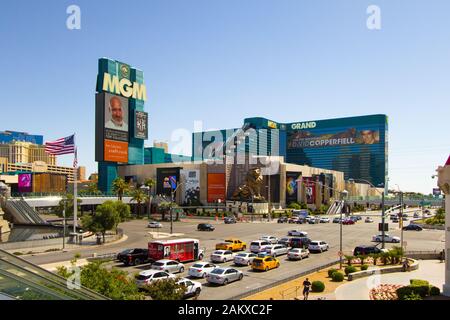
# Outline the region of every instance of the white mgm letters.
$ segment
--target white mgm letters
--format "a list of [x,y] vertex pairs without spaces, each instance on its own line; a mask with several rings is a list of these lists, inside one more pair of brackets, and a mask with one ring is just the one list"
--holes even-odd
[[126,98],[131,98],[146,101],[147,99],[146,91],[146,87],[144,84],[140,84],[136,82],[131,83],[131,81],[125,78],[119,80],[118,76],[107,74],[109,73],[104,73],[103,84],[103,91],[105,91],[120,95]]

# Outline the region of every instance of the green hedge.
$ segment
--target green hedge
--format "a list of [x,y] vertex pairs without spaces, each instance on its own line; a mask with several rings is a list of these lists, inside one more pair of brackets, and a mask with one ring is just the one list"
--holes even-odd
[[338,282],[342,282],[344,279],[344,274],[342,272],[336,271],[332,274],[332,277],[331,275],[333,281]]
[[414,286],[416,285],[410,285],[408,286],[402,287],[396,290],[399,300],[406,300],[407,297],[414,295],[419,295],[422,299],[430,294],[430,286],[428,285]]
[[369,266],[366,264],[365,264],[361,266],[361,271],[363,271],[367,270]]
[[357,271],[356,267],[352,266],[349,266],[345,267],[345,275],[347,275],[347,276],[351,273],[353,273]]
[[312,292],[323,292],[325,289],[325,284],[323,282],[319,281],[313,281],[312,284],[311,289],[312,287]]
[[330,277],[331,278],[333,274],[334,273],[338,270],[336,269],[332,268],[328,270],[328,277]]
[[438,287],[432,286],[430,289],[430,295],[432,296],[436,296],[440,295],[440,289]]

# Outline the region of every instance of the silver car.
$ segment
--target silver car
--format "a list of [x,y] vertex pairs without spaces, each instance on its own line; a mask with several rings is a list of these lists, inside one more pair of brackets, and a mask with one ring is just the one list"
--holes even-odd
[[308,249],[299,248],[296,248],[289,250],[287,254],[289,260],[301,260],[304,258],[305,258],[309,257],[309,253],[310,253]]
[[269,235],[265,235],[261,237],[260,240],[264,240],[272,244],[276,244],[278,242],[278,238],[274,236]]
[[266,252],[270,255],[274,257],[281,255],[287,254],[288,250],[288,249],[286,246],[277,244],[278,245],[273,245],[266,247]]
[[232,251],[228,250],[216,250],[211,254],[211,258],[210,256],[212,262],[225,262],[234,260],[234,254]]
[[216,268],[208,274],[207,273],[206,279],[208,283],[213,283],[217,284],[226,285],[231,282],[235,281],[242,280],[243,276],[243,272],[234,268]]
[[170,273],[175,273],[179,272],[180,273],[184,272],[184,266],[183,264],[173,260],[163,259],[164,260],[159,260],[155,262],[151,265],[151,269],[156,270],[161,270]]
[[236,255],[234,259],[234,263],[237,265],[252,265],[250,264],[254,261],[253,260],[257,255],[253,253],[240,253]]
[[142,288],[151,283],[155,281],[173,278],[175,278],[176,277],[172,274],[168,273],[164,271],[154,270],[147,270],[139,273],[135,278],[136,284],[139,288]]
[[189,276],[199,278],[203,278],[210,272],[216,268],[217,266],[211,263],[207,262],[198,262],[191,266],[188,271]]

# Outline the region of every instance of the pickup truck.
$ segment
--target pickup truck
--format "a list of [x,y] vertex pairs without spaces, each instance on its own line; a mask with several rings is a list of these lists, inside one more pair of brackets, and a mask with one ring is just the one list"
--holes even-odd
[[149,258],[148,249],[134,248],[136,249],[128,249],[121,252],[117,255],[117,259],[122,262],[126,265],[138,265],[142,263],[145,263],[149,261]]
[[246,250],[246,243],[238,239],[234,239],[230,238],[231,239],[226,239],[224,242],[216,244],[215,250],[222,250],[239,251]]

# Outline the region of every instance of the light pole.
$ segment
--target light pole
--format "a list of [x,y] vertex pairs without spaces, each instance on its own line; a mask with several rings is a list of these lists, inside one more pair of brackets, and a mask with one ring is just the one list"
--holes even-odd
[[180,186],[184,184],[185,183],[179,183],[176,188],[172,190],[171,195],[170,215],[170,234],[174,233],[173,232],[173,218],[172,207],[175,200],[174,196],[177,190]]
[[401,232],[401,258],[403,258],[404,243],[403,230],[403,214],[404,208],[403,193],[400,189],[399,185],[397,184],[396,184],[398,191],[400,207],[399,216],[399,225]]
[[143,185],[140,188],[141,190],[145,190],[146,194],[147,192],[148,198],[148,202],[149,200],[147,207],[148,220],[149,219],[150,219],[149,207],[150,197],[150,191],[149,193],[150,188],[149,186]]

